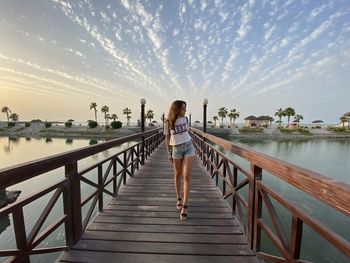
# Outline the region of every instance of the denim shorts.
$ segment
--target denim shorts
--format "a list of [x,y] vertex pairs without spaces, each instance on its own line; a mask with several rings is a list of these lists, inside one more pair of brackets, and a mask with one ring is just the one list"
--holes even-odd
[[197,152],[193,144],[192,139],[177,145],[173,145],[172,148],[172,158],[175,159],[180,159],[184,157],[185,156],[195,156]]

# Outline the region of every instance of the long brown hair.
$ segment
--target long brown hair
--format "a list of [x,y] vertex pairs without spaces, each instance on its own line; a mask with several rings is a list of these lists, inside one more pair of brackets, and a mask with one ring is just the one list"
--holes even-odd
[[169,124],[169,129],[173,129],[176,120],[180,115],[182,109],[182,105],[184,104],[187,105],[185,101],[181,100],[177,100],[173,101],[170,107],[168,115],[167,120]]

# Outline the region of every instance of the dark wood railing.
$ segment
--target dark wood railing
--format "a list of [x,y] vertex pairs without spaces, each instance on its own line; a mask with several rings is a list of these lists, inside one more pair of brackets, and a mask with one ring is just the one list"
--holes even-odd
[[[24,198],[20,198],[17,202],[0,209],[0,217],[12,215],[17,249],[0,250],[0,257],[9,257],[9,262],[30,262],[29,255],[63,251],[69,249],[77,242],[88,225],[97,203],[99,211],[103,211],[103,193],[115,198],[122,183],[126,184],[127,175],[132,177],[135,171],[139,169],[139,165],[143,165],[148,158],[164,139],[163,128],[157,128],[146,132],[142,132],[98,144],[36,160],[14,166],[0,170],[0,186],[4,188],[8,187],[61,167],[65,168],[65,178]],[[43,196],[54,191],[54,193],[28,235],[26,233],[26,228],[23,207]],[[112,148],[132,140],[141,141],[81,171],[78,171],[78,161],[82,159]],[[63,223],[65,227],[66,245],[46,248],[36,248],[39,244]],[[44,230],[39,232],[62,193],[63,199],[63,215]],[[95,188],[93,193],[81,201],[81,181]],[[97,168],[97,183],[83,176]],[[92,200],[93,200],[84,220],[82,220],[82,208]],[[103,164],[108,162],[107,170],[103,171]],[[112,192],[106,189],[112,183]],[[112,177],[108,179],[112,169]],[[121,168],[118,172],[118,163]]]
[[[348,257],[350,262],[350,242],[339,235],[318,220],[310,216],[297,206],[266,185],[262,179],[262,172],[265,171],[310,195],[325,204],[336,209],[346,216],[350,216],[350,186],[309,170],[300,167],[244,147],[238,146],[229,141],[191,127],[190,133],[198,154],[207,170],[215,180],[217,187],[219,178],[222,180],[222,194],[225,199],[232,195],[232,213],[238,215],[241,224],[250,243],[251,248],[255,250],[258,256],[266,260],[274,262],[308,262],[300,259],[303,224],[306,224]],[[289,238],[285,232],[280,219],[272,203],[271,198],[278,202],[292,214],[291,231]],[[262,252],[260,249],[262,229],[283,257]],[[250,170],[246,171],[242,166],[215,148],[213,143],[249,162]],[[262,206],[264,202],[275,231],[262,221]],[[242,196],[241,191],[246,185],[248,193],[247,200]],[[238,172],[244,176],[243,180],[238,183]]]

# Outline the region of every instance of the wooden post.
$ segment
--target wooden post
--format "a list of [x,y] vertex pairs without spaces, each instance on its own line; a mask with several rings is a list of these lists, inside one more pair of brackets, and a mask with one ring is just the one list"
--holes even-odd
[[[256,183],[255,196],[255,205],[254,224],[254,234],[253,249],[257,252],[261,251],[260,250],[261,240],[261,228],[257,223],[258,219],[261,219],[262,217],[262,197]],[[261,177],[259,178],[257,178],[256,182],[261,181]]]
[[[145,104],[141,102],[141,132],[144,133],[145,131]],[[144,134],[141,136],[142,140],[142,146],[141,150],[142,154],[141,159],[141,164],[144,165],[145,161],[145,138]]]
[[134,173],[134,147],[130,149],[131,159],[131,175],[135,174]]
[[17,248],[21,250],[21,254],[15,259],[18,259],[18,261],[16,260],[12,262],[22,262],[29,263],[30,261],[28,250],[27,241],[23,211],[23,208],[20,206],[16,206],[16,207],[13,213],[13,220],[15,235],[16,242]]
[[113,179],[114,177],[113,182],[113,196],[117,195],[116,194],[117,180],[116,176],[117,172],[117,162],[114,158],[113,160]]
[[[222,191],[223,195],[224,197],[226,193],[226,180],[225,182],[226,176],[226,163],[227,163],[224,159],[223,164],[223,178],[222,182],[223,192]],[[218,166],[218,153],[215,154],[217,154],[216,161],[216,166]],[[234,199],[233,193],[232,195],[232,199]],[[229,165],[228,163],[227,165]]]
[[81,194],[80,179],[77,173],[78,173],[77,162],[70,163],[65,165],[65,177],[69,179],[67,184],[64,189],[63,193],[64,211],[67,216],[66,235],[67,245],[71,247],[78,242],[81,236],[82,232],[82,226],[81,203]]
[[257,223],[254,221],[255,215],[255,204],[256,180],[261,180],[262,173],[262,169],[252,163],[251,164],[250,175],[249,182],[249,186],[248,207],[248,239],[250,243],[251,249],[253,249],[254,245],[254,225]]
[[295,215],[293,213],[292,217],[292,221],[291,236],[290,240],[291,254],[293,258],[294,259],[298,259],[300,258],[300,254],[302,237],[303,228],[303,224],[302,220]]
[[99,211],[102,212],[103,210],[103,187],[104,189],[103,182],[103,168],[101,162],[98,166],[98,177],[99,195],[98,199]]
[[123,162],[124,166],[123,175],[123,183],[125,186],[126,182],[126,178],[127,172],[126,174],[127,165],[126,160],[127,162],[126,158],[127,160],[126,155],[126,151],[124,151],[123,156]]
[[[236,166],[234,166],[233,169],[233,177],[234,181],[233,188],[235,189],[237,186],[237,182],[238,170]],[[232,214],[236,214],[236,208],[237,206],[236,201],[234,195],[234,191],[232,194]]]

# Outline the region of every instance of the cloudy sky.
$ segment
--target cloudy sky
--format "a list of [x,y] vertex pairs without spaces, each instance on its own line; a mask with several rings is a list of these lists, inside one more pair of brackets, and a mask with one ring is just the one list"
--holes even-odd
[[[350,0],[325,0],[252,0],[202,1],[196,0],[170,1],[148,0],[95,1],[31,0],[1,0],[0,5],[0,107],[7,105],[24,120],[36,118],[52,120],[66,120],[72,118],[79,121],[85,121],[93,118],[93,112],[89,110],[89,104],[94,101],[100,107],[106,105],[123,120],[122,109],[129,106],[133,111],[132,122],[137,120],[139,113],[139,100],[143,97],[147,100],[146,109],[153,109],[157,121],[163,112],[167,113],[171,102],[177,98],[187,101],[187,116],[192,111],[192,120],[201,120],[201,101],[206,97],[209,101],[208,107],[209,119],[223,106],[229,109],[236,108],[241,114],[240,122],[249,115],[273,115],[277,108],[291,106],[309,122],[315,119],[322,119],[329,123],[337,123],[341,114],[350,110]],[[1,113],[0,120],[4,120],[6,116]]]

